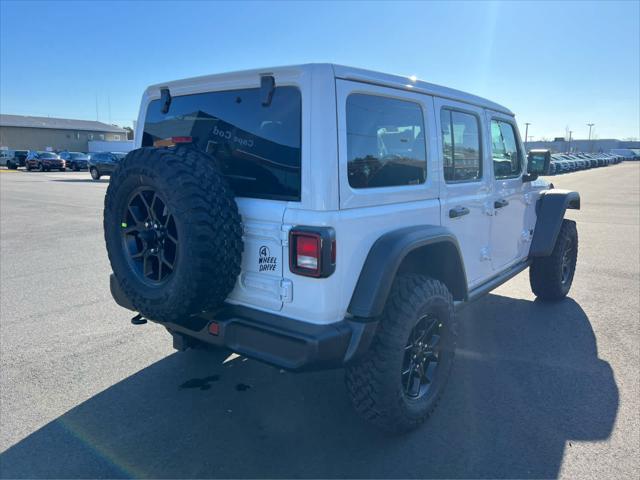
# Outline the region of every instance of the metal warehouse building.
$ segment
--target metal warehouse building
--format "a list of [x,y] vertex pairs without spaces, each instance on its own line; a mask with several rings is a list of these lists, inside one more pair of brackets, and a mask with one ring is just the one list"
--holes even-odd
[[96,121],[80,120],[0,114],[0,148],[39,150],[53,149],[59,151],[63,150],[88,152],[88,141],[121,141],[127,139],[127,131],[121,128]]

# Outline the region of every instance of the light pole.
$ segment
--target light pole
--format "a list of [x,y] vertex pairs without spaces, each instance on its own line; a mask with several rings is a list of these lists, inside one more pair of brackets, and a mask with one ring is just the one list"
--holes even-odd
[[531,123],[527,122],[525,124],[525,149],[527,148],[528,136],[528,128]]
[[588,136],[590,147],[590,152],[594,151],[593,150],[593,145],[591,142],[592,127],[596,124],[592,123],[588,123],[587,126],[589,126],[589,136]]
[[571,147],[572,135],[572,131],[569,131],[569,149],[568,153],[571,153]]

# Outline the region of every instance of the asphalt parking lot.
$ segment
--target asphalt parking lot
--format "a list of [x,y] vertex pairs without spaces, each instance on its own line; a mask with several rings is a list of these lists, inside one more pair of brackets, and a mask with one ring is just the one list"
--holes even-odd
[[241,357],[224,363],[225,355],[202,351],[174,352],[169,335],[158,325],[131,326],[131,313],[114,304],[108,290],[109,267],[102,235],[102,202],[108,180],[93,182],[86,173],[53,173],[0,172],[0,402],[0,477],[395,477],[505,477],[638,478],[640,474],[640,163],[624,164],[552,177],[557,188],[577,189],[582,194],[582,210],[568,215],[578,221],[581,248],[571,297],[555,304],[536,303],[528,285],[528,273],[523,273],[462,313],[458,358],[439,408],[424,427],[404,437],[386,437],[359,420],[351,410],[340,371],[292,375]]

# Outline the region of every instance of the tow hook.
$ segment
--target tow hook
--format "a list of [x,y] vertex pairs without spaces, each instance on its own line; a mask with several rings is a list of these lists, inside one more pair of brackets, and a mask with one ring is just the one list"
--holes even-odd
[[138,314],[131,319],[131,323],[134,325],[142,325],[147,323],[147,319],[141,316],[143,315],[140,314]]

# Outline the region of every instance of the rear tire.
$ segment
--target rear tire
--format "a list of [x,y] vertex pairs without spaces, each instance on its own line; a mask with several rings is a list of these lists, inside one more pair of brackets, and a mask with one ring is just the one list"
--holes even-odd
[[7,162],[7,168],[13,170],[17,170],[18,166],[19,165],[12,163],[14,162]]
[[552,253],[549,257],[535,257],[529,271],[530,283],[533,292],[539,299],[547,301],[554,301],[563,299],[568,293],[571,287],[577,262],[578,246],[578,235],[575,221],[564,219]]
[[[346,368],[346,384],[354,407],[361,416],[383,430],[392,433],[406,432],[419,426],[434,410],[447,382],[453,362],[455,352],[456,330],[453,300],[447,288],[442,282],[422,275],[412,274],[398,277],[393,286],[371,347],[360,361]],[[437,334],[439,340],[418,341],[419,332],[430,330]],[[422,360],[422,367],[416,367],[411,371],[411,364],[419,356]],[[427,353],[419,349],[425,344],[430,344]],[[419,376],[426,372],[431,372],[431,376],[424,379]],[[427,324],[433,327],[420,327]]]

